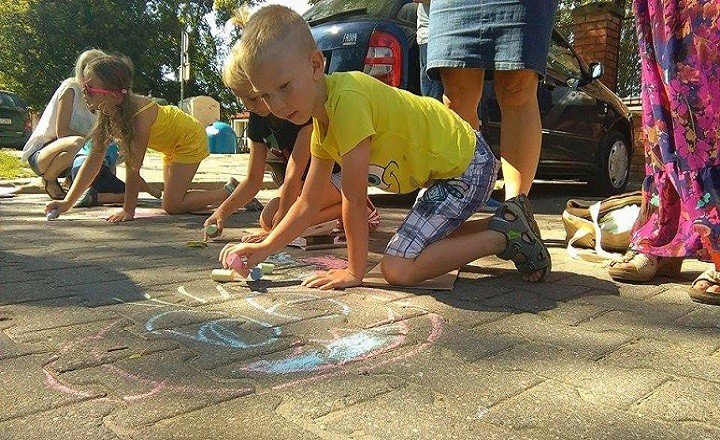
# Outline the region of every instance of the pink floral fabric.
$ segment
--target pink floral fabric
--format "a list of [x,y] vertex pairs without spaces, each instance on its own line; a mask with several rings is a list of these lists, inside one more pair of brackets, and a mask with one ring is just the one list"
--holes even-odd
[[635,225],[632,248],[642,253],[665,257],[695,257],[704,260],[710,259],[693,227],[698,222],[711,228],[711,243],[717,251],[720,234],[720,159],[718,152],[720,137],[720,2],[713,0],[633,0],[642,66],[642,117],[646,162],[646,175],[643,186],[643,210],[640,221]]

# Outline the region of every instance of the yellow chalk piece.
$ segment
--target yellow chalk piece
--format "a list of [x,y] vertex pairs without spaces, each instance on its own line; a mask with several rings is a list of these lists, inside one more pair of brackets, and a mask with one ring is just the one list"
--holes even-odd
[[232,269],[214,269],[211,273],[211,280],[218,282],[227,282],[238,281],[242,279],[238,273]]
[[186,243],[188,247],[199,248],[203,248],[207,246],[207,245],[205,242],[201,241],[196,241],[192,240],[194,241],[189,241]]

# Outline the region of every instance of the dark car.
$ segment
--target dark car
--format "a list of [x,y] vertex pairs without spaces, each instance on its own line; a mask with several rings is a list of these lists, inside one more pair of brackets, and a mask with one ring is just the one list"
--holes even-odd
[[[554,32],[548,56],[547,73],[538,90],[543,132],[542,150],[537,175],[538,179],[570,179],[586,181],[591,184],[593,192],[604,195],[624,192],[629,177],[632,139],[632,126],[629,112],[621,100],[598,80],[602,73],[602,65],[596,62],[588,66],[579,58],[570,45],[558,32]],[[326,72],[363,71],[391,85],[419,94],[419,66],[416,39],[416,4],[407,0],[321,0],[304,14],[319,48],[326,55]],[[487,75],[482,101],[478,109],[486,138],[495,152],[499,154],[500,114],[492,83],[492,75]],[[276,180],[281,183],[285,165],[269,159],[268,163]]]
[[0,90],[0,146],[15,147],[23,147],[25,143],[32,133],[32,128],[30,116],[27,106],[15,93]]
[[[589,183],[593,192],[602,195],[623,193],[628,181],[632,154],[633,136],[631,117],[627,108],[616,95],[598,80],[604,71],[600,63],[585,64],[568,43],[559,33],[554,32],[549,50],[546,76],[538,86],[538,96],[542,128],[542,147],[537,177],[541,179],[567,179],[582,180]],[[483,133],[495,152],[499,153],[500,127],[500,113],[491,79],[485,83],[479,114],[483,123]]]

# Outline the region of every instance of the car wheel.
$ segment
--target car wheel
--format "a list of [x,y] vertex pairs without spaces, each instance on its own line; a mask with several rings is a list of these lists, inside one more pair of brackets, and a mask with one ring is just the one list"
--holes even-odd
[[597,164],[597,172],[587,180],[593,192],[599,195],[614,195],[624,192],[628,182],[630,170],[631,149],[626,137],[622,133],[615,131],[611,131],[602,142],[598,151]]

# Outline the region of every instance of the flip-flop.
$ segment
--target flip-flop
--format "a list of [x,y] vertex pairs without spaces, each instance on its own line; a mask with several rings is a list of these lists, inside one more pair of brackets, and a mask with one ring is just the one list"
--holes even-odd
[[712,286],[720,286],[720,272],[711,267],[698,276],[693,282],[688,291],[690,297],[693,301],[705,304],[714,305],[720,305],[720,292],[716,293],[692,287],[699,281],[706,281]]

